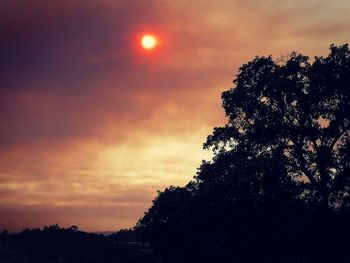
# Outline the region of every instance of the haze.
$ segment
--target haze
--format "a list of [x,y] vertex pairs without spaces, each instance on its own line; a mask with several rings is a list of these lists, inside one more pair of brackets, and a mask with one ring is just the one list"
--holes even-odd
[[[259,55],[272,55],[276,58],[294,51],[314,56],[328,54],[327,45],[349,43],[350,27],[350,2],[338,0],[336,6],[330,1],[279,1],[275,0],[199,1],[23,1],[4,0],[0,5],[0,228],[15,231],[57,223],[62,226],[78,225],[84,231],[115,230],[133,226],[149,207],[158,190],[170,185],[184,185],[193,177],[203,158],[210,158],[210,154],[202,149],[202,144],[213,127],[224,123],[224,114],[221,108],[220,92],[230,88],[240,65]],[[139,39],[146,32],[156,33],[162,44],[150,53],[141,49]]]

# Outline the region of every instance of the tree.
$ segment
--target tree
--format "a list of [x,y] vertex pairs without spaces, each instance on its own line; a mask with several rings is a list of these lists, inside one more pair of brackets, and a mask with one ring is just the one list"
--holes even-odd
[[277,155],[278,159],[282,160],[288,176],[295,180],[299,180],[303,185],[305,198],[319,203],[326,208],[330,206],[336,207],[343,206],[348,206],[349,179],[349,144],[350,96],[350,53],[347,45],[339,47],[331,46],[331,54],[326,58],[316,57],[314,63],[310,64],[307,57],[293,53],[285,64],[279,65],[274,62],[271,57],[255,59],[242,67],[235,81],[236,86],[222,95],[224,108],[229,122],[223,127],[215,128],[213,134],[209,136],[205,148],[212,147],[217,151],[217,156],[228,151],[236,152],[243,151],[249,154],[248,158],[254,159],[258,156]]
[[67,230],[72,231],[74,233],[80,232],[79,231],[79,230],[78,226],[74,225],[70,226]]
[[[348,215],[350,186],[350,52],[347,44],[339,47],[332,45],[328,57],[316,57],[311,64],[308,57],[293,52],[285,63],[276,62],[270,57],[257,57],[240,68],[237,77],[234,81],[235,86],[222,94],[223,105],[228,121],[223,127],[216,127],[203,146],[214,151],[213,161],[203,163],[193,181],[183,188],[171,188],[160,194],[155,200],[152,207],[138,223],[136,227],[147,236],[152,244],[161,243],[160,251],[164,251],[167,242],[172,246],[179,244],[188,248],[176,253],[186,259],[190,253],[195,258],[202,258],[203,262],[213,262],[221,253],[225,258],[236,259],[240,262],[252,262],[256,260],[263,262],[302,262],[305,255],[311,260],[324,260],[336,250],[340,251],[342,247],[341,243],[329,241],[341,237],[340,232],[349,233]],[[162,230],[168,228],[177,235],[177,239]],[[253,258],[251,251],[259,252],[259,257]],[[181,196],[181,202],[174,202]],[[162,229],[156,227],[161,225]]]

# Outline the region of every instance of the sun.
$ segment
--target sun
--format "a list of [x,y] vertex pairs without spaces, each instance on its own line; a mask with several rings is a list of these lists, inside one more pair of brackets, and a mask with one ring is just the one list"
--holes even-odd
[[141,44],[144,49],[150,50],[156,47],[158,43],[157,38],[155,36],[148,34],[144,35],[143,35],[141,39]]

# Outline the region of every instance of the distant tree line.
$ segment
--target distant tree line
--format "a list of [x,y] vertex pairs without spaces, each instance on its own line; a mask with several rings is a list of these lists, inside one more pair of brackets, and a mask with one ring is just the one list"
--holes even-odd
[[282,263],[350,262],[350,112],[350,53],[348,45],[338,46],[332,45],[328,57],[315,57],[312,61],[306,56],[293,53],[283,61],[276,62],[270,57],[257,57],[240,68],[233,87],[222,94],[223,107],[228,120],[224,126],[216,127],[205,143],[204,148],[213,150],[214,156],[211,161],[203,161],[194,179],[184,187],[171,186],[159,192],[151,207],[134,227],[152,246],[165,263],[180,262],[257,262]]
[[107,236],[79,231],[78,227],[74,225],[67,228],[62,228],[55,223],[54,225],[46,226],[42,229],[26,229],[19,233],[10,234],[5,230],[0,236],[0,263],[79,263],[83,262],[114,263],[155,263],[155,258],[152,249],[146,244],[142,244],[137,236],[136,232],[129,230],[123,230]]

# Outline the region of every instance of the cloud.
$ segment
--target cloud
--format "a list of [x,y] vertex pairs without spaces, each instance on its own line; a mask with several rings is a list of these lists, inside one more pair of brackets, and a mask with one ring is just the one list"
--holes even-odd
[[[214,126],[220,125],[225,121],[219,94],[230,87],[239,66],[258,55],[273,55],[277,57],[295,50],[310,56],[327,54],[328,44],[347,42],[350,21],[346,13],[350,5],[348,1],[339,1],[335,4],[328,1],[257,1],[129,1],[42,1],[4,0],[0,5],[0,209],[5,215],[0,224],[12,229],[56,223],[78,225],[89,230],[105,230],[133,225],[149,205],[157,190],[172,184],[181,186],[191,179],[202,158],[211,157],[200,149],[203,142]],[[152,32],[158,35],[162,45],[152,53],[144,53],[139,46],[139,37],[145,32]],[[27,218],[20,222],[20,216]]]
[[20,205],[13,206],[0,206],[0,213],[3,215],[0,220],[1,229],[9,229],[12,231],[20,231],[24,229],[24,226],[28,226],[32,228],[41,228],[46,225],[51,225],[58,222],[61,227],[67,227],[78,224],[79,228],[86,231],[100,231],[109,230],[116,231],[122,228],[130,228],[130,221],[135,221],[141,216],[140,211],[145,209],[145,205],[131,205],[127,206],[109,205],[98,205],[78,206],[70,207],[60,206]]

